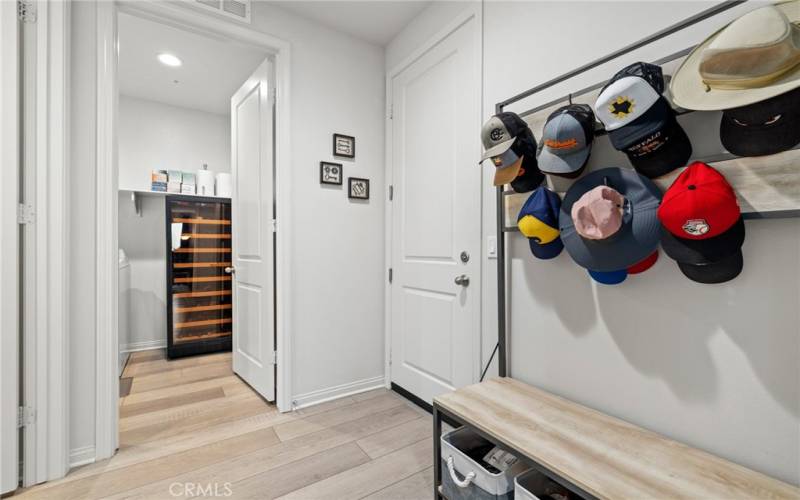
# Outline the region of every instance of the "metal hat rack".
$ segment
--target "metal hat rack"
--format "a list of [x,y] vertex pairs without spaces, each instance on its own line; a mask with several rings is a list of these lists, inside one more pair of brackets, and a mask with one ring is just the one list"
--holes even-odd
[[[543,91],[583,73],[696,24],[746,2],[748,0],[729,0],[723,2],[618,50],[550,80],[538,85],[496,104],[494,113],[502,113],[506,107]],[[498,255],[497,264],[498,336],[498,374],[502,377],[508,376],[507,344],[507,319],[506,280],[507,273],[506,260],[506,237],[504,199],[505,195],[504,186],[496,188],[496,198]],[[526,115],[563,101],[571,101],[573,95],[599,87],[603,84],[574,92],[559,99],[537,107],[521,114]],[[800,217],[800,209],[769,214],[750,213],[748,218],[783,217]],[[687,54],[690,49],[670,56],[672,59]]]

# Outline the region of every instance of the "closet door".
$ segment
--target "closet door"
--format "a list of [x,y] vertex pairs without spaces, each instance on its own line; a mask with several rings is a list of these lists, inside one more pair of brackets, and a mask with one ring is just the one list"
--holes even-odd
[[233,96],[231,102],[232,148],[232,178],[234,189],[232,200],[233,270],[234,311],[233,332],[233,370],[238,375],[268,401],[275,401],[274,281],[273,178],[273,105],[270,89],[270,60],[265,60],[253,74]]
[[0,495],[15,490],[17,486],[19,461],[18,446],[17,411],[19,400],[19,373],[18,310],[19,306],[18,255],[19,249],[17,216],[19,162],[18,149],[18,128],[19,104],[18,83],[19,70],[18,51],[18,28],[16,2],[0,2],[0,317]]

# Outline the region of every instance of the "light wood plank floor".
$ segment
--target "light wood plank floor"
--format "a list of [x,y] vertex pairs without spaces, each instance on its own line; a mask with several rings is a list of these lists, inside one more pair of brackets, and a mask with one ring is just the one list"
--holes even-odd
[[433,492],[431,416],[393,392],[382,389],[356,395],[282,415],[232,373],[230,352],[167,361],[162,350],[134,353],[122,377],[131,377],[130,393],[120,399],[120,450],[113,458],[72,470],[66,478],[18,492],[13,498],[77,499],[126,498],[157,499],[207,497],[270,499],[275,498],[314,499],[429,499]]

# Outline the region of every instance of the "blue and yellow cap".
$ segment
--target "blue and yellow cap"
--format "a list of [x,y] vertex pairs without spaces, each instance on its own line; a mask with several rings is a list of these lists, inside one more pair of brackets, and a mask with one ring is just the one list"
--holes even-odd
[[517,225],[521,233],[529,239],[529,245],[534,256],[541,259],[551,259],[560,254],[563,249],[563,244],[560,238],[558,219],[561,203],[559,196],[545,187],[538,187],[529,197],[519,212]]

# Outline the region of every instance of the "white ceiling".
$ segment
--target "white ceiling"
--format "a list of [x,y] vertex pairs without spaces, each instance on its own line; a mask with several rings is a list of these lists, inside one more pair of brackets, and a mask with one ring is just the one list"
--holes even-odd
[[301,16],[315,21],[341,32],[347,33],[355,37],[374,44],[384,46],[396,36],[406,25],[432,2],[428,0],[368,0],[355,1],[321,0],[308,1],[302,0],[271,1],[271,3]]
[[[121,94],[214,113],[226,114],[230,113],[230,98],[266,56],[265,52],[228,41],[186,31],[126,14],[120,12],[118,21],[119,29],[119,89]],[[174,68],[163,65],[156,58],[162,51],[177,55],[183,62],[182,66]]]

